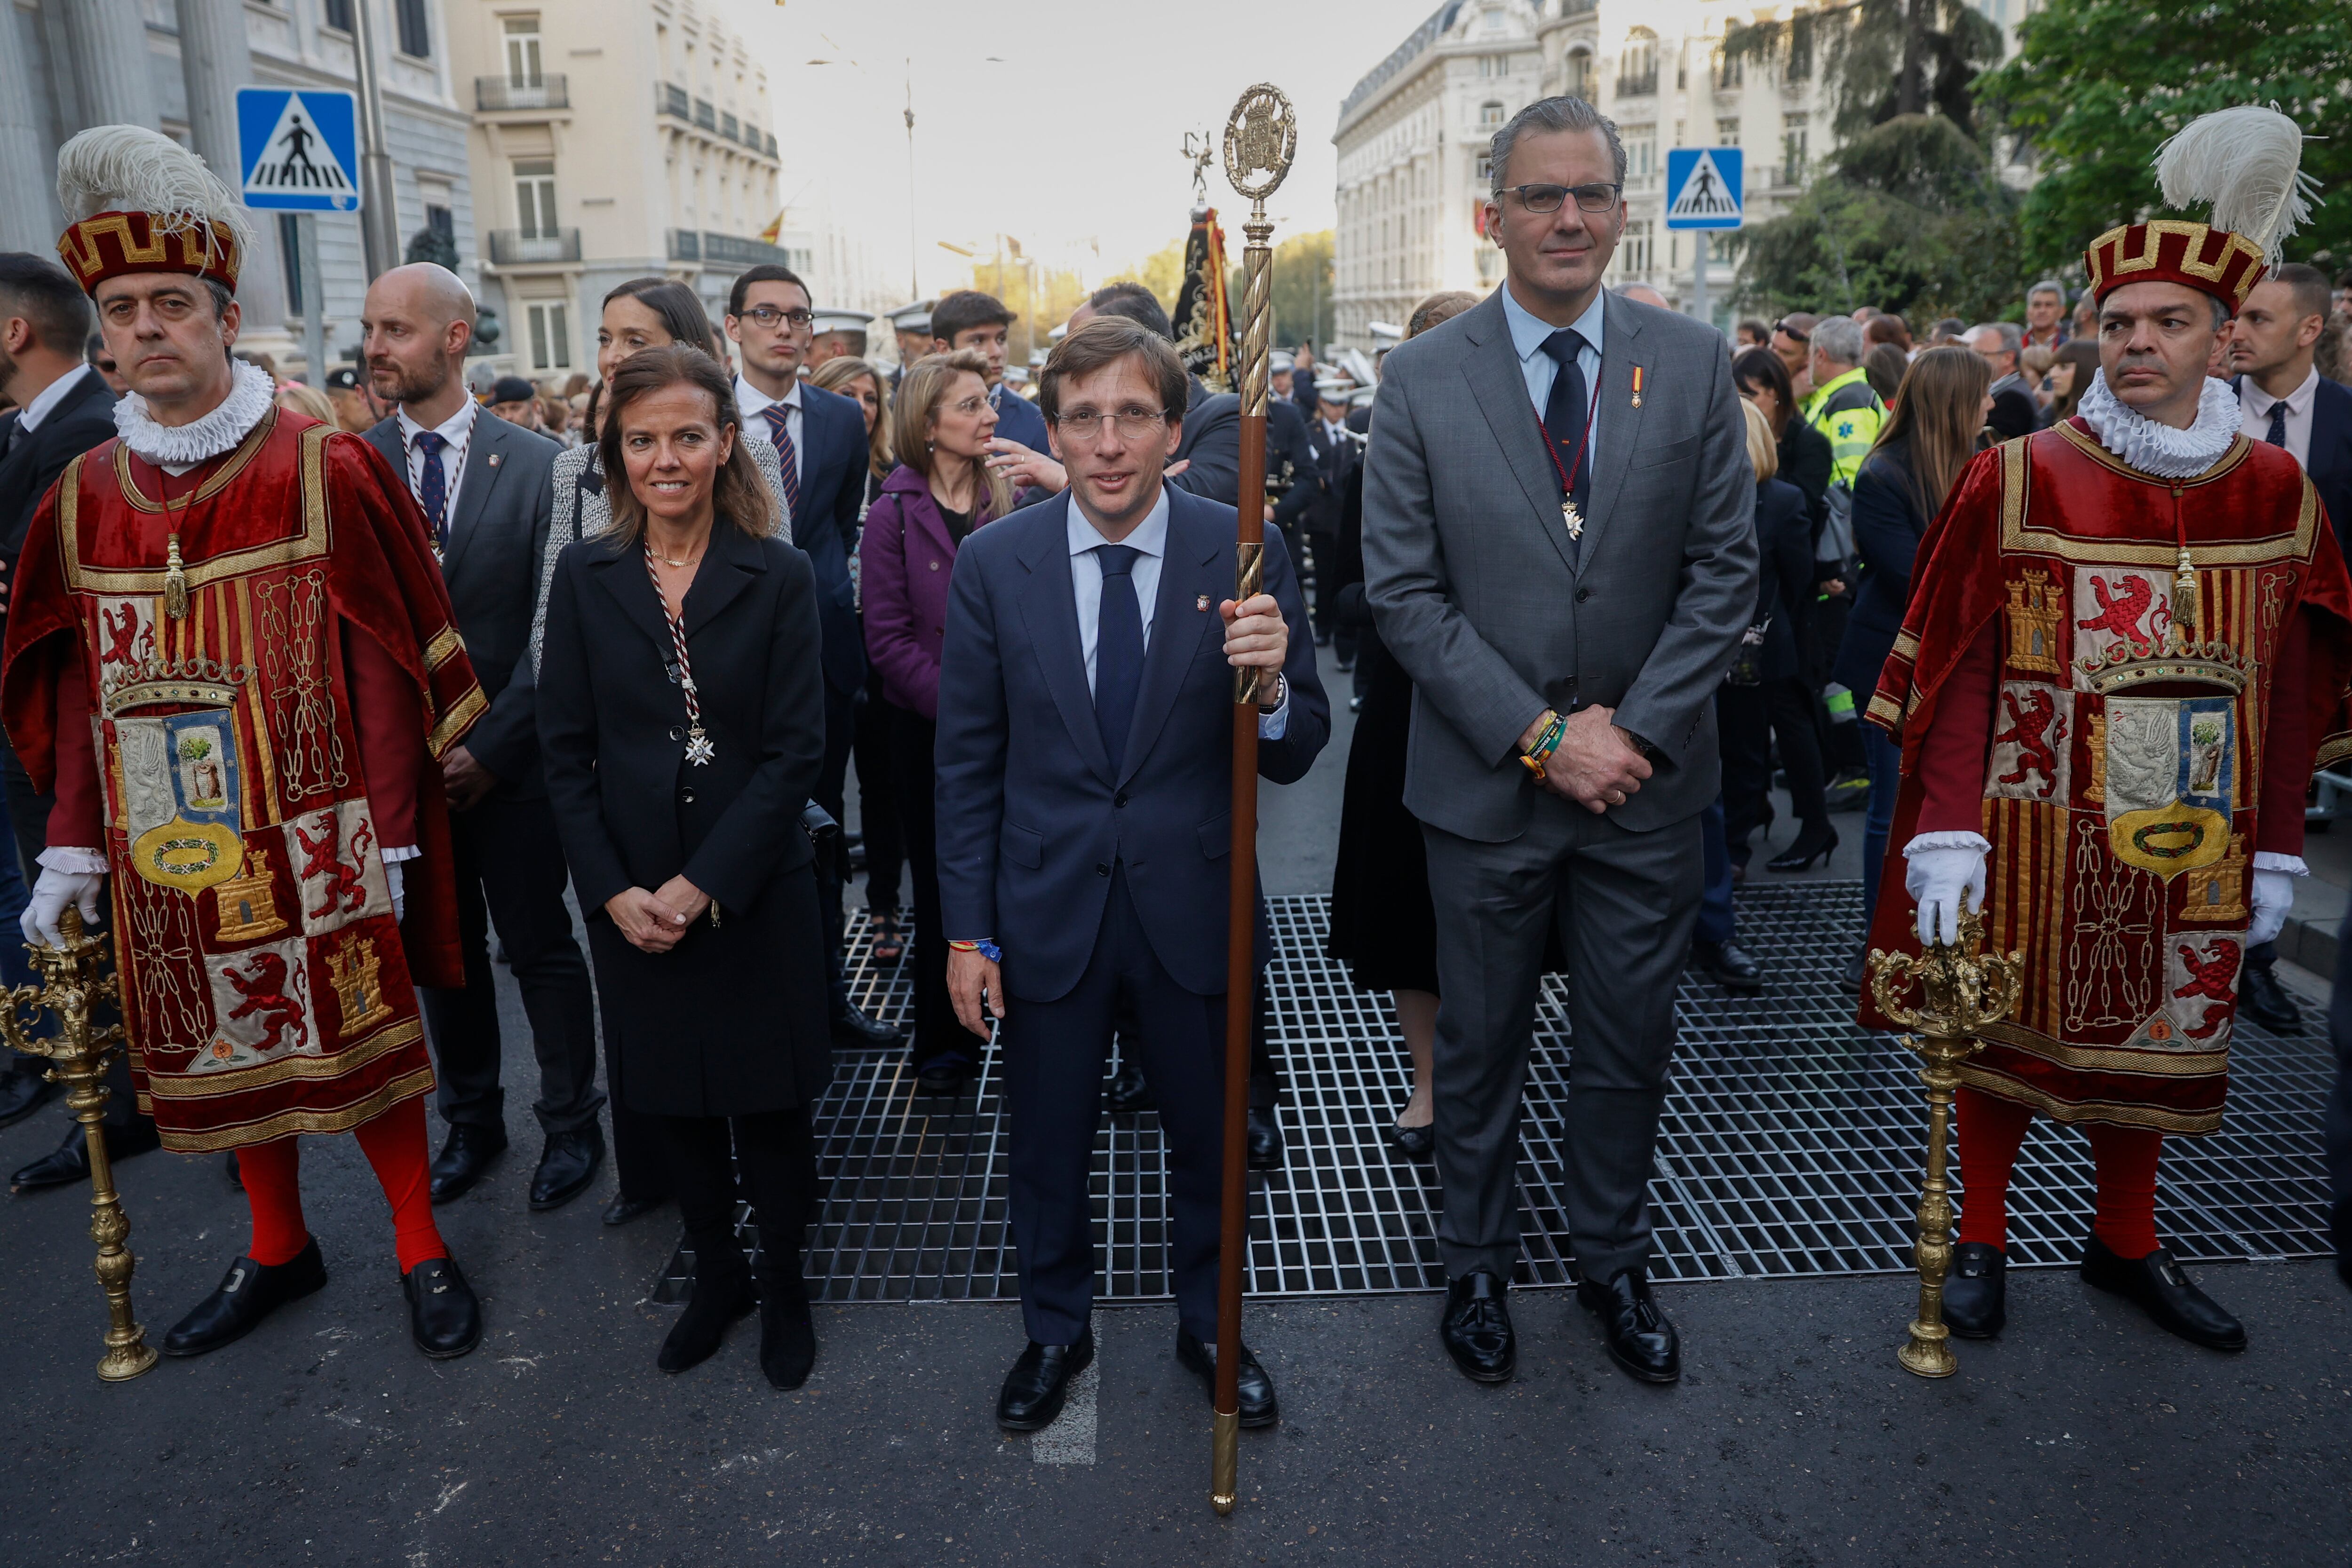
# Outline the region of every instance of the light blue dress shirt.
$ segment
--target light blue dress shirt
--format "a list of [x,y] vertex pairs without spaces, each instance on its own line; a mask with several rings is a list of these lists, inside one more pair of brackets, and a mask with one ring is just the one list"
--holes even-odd
[[[1517,301],[1507,280],[1499,288],[1513,345],[1520,361],[1524,381],[1539,423],[1546,411],[1559,368],[1542,346],[1558,329],[1529,312]],[[1606,289],[1598,291],[1587,309],[1571,326],[1582,336],[1585,345],[1576,356],[1589,398],[1596,392],[1601,367]],[[1585,462],[1596,472],[1599,468],[1596,430]]]

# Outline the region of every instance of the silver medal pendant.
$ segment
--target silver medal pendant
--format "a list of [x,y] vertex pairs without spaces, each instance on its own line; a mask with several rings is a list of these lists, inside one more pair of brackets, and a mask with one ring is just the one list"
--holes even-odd
[[1568,535],[1572,540],[1580,540],[1585,522],[1572,499],[1563,499],[1561,510]]
[[698,724],[689,728],[685,756],[688,763],[698,767],[708,765],[715,757],[715,747],[701,727]]

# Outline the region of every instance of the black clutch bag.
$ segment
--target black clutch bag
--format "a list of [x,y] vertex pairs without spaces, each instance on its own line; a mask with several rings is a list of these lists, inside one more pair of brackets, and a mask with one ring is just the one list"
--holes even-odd
[[837,875],[837,862],[841,840],[841,830],[837,821],[818,803],[812,800],[805,803],[801,813],[801,826],[808,838],[814,852],[814,865],[820,881],[830,881]]

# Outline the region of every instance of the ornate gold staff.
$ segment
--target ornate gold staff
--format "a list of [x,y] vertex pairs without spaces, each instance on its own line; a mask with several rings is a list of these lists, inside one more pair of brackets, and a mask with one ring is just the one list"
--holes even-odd
[[[110,1324],[97,1374],[107,1381],[126,1381],[148,1371],[158,1360],[132,1313],[129,1291],[136,1260],[125,1244],[131,1228],[115,1192],[101,1123],[110,1092],[104,1079],[111,1057],[127,1048],[121,1024],[96,1028],[91,1012],[100,1001],[120,1001],[119,978],[112,974],[109,936],[85,934],[79,911],[69,906],[61,915],[62,947],[30,943],[27,951],[44,983],[15,988],[0,1012],[0,1034],[11,1049],[51,1060],[47,1077],[68,1087],[68,1104],[84,1128],[92,1186],[91,1236],[98,1248],[95,1270],[107,1297]],[[44,1010],[55,1012],[62,1027],[55,1040],[32,1039],[26,1031],[37,1026]]]
[[[1250,1039],[1254,1014],[1259,671],[1246,667],[1236,672],[1233,721],[1232,824],[1222,1231],[1211,1501],[1218,1514],[1230,1514],[1237,1502],[1239,1349],[1247,1216],[1245,1144]],[[1284,180],[1295,154],[1297,129],[1291,103],[1278,89],[1261,83],[1244,91],[1229,118],[1223,143],[1224,168],[1234,191],[1254,204],[1244,228],[1244,309],[1239,381],[1241,418],[1236,602],[1244,602],[1262,590],[1266,413],[1269,380],[1271,233],[1265,201]]]
[[[1925,1059],[1920,1073],[1929,1107],[1929,1137],[1915,1253],[1920,1281],[1917,1314],[1896,1357],[1905,1369],[1924,1377],[1948,1377],[1958,1369],[1942,1318],[1942,1289],[1951,1256],[1952,1210],[1947,1186],[1948,1142],[1958,1064],[1980,1048],[1978,1031],[2007,1016],[2020,1000],[2022,952],[1980,954],[1984,923],[1962,903],[1958,944],[1928,944],[1919,957],[1874,948],[1869,956],[1874,998],[1885,1018],[1922,1034],[1904,1036],[1904,1043]],[[1923,998],[1916,1008],[1897,1004],[1895,997],[1916,986]]]

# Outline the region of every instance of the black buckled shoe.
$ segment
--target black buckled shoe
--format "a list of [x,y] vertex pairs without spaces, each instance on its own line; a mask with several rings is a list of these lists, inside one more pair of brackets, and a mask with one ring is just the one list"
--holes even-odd
[[1995,1338],[2005,1325],[2006,1256],[2002,1248],[1982,1243],[1961,1243],[1956,1248],[1942,1289],[1942,1316],[1945,1326],[1957,1337],[1982,1340]]
[[799,1389],[812,1374],[817,1348],[804,1281],[797,1271],[761,1270],[757,1281],[761,1321],[760,1359],[762,1371],[773,1388],[787,1391]]
[[829,1022],[833,1043],[845,1049],[889,1049],[904,1045],[906,1037],[903,1030],[894,1025],[873,1018],[853,1004],[845,1002]]
[[2238,980],[2238,1010],[2272,1033],[2299,1035],[2304,1031],[2303,1019],[2294,1000],[2270,966],[2249,963],[2242,967]]
[[429,1165],[430,1201],[436,1206],[457,1199],[476,1186],[499,1154],[509,1146],[502,1126],[458,1124],[450,1125],[442,1149]]
[[[1279,1419],[1278,1406],[1270,1378],[1246,1344],[1242,1345],[1236,1371],[1238,1425],[1245,1429],[1274,1426]],[[1213,1407],[1216,1380],[1215,1351],[1196,1336],[1180,1328],[1176,1349],[1179,1362],[1203,1380]]]
[[1121,1064],[1104,1092],[1105,1107],[1116,1113],[1133,1113],[1156,1108],[1156,1101],[1139,1062],[1128,1060],[1123,1055]]
[[604,1161],[605,1149],[601,1129],[593,1123],[584,1128],[549,1134],[530,1185],[528,1206],[534,1211],[549,1211],[563,1206],[580,1195],[593,1181]]
[[2134,1301],[2160,1327],[2192,1343],[2219,1351],[2240,1352],[2247,1346],[2244,1326],[2195,1285],[2166,1248],[2160,1247],[2138,1260],[2122,1259],[2094,1235],[2087,1240],[2079,1272],[2086,1283]]
[[444,1257],[423,1260],[402,1275],[403,1291],[408,1304],[413,1342],[423,1354],[436,1360],[460,1357],[477,1347],[482,1329],[479,1301],[453,1259]]
[[[57,1148],[16,1171],[10,1178],[10,1192],[19,1194],[88,1181],[90,1173],[85,1132],[79,1121],[68,1121],[66,1136]],[[160,1137],[152,1121],[142,1115],[126,1127],[103,1124],[102,1131],[110,1165],[160,1147]]]
[[699,1248],[692,1289],[685,1310],[666,1338],[657,1355],[657,1367],[665,1373],[681,1373],[709,1358],[719,1349],[728,1326],[750,1314],[758,1304],[751,1274],[739,1249],[731,1260],[711,1259],[711,1266],[705,1267],[703,1250]]
[[48,1081],[46,1067],[26,1064],[21,1061],[0,1077],[0,1127],[8,1126],[29,1116],[58,1092],[59,1086]]
[[1577,1289],[1580,1302],[1601,1320],[1609,1355],[1622,1371],[1645,1383],[1668,1384],[1677,1381],[1680,1374],[1678,1334],[1652,1297],[1645,1273],[1638,1269],[1619,1270],[1604,1285],[1580,1279]]
[[1516,1336],[1508,1315],[1506,1283],[1489,1270],[1474,1270],[1450,1281],[1441,1323],[1441,1338],[1458,1369],[1474,1381],[1486,1384],[1508,1382],[1516,1371]]
[[1254,1106],[1247,1107],[1245,1134],[1247,1168],[1257,1171],[1269,1171],[1281,1168],[1284,1163],[1284,1141],[1276,1109]]
[[163,1354],[183,1357],[199,1355],[225,1346],[247,1334],[279,1306],[322,1289],[328,1278],[317,1240],[312,1237],[296,1257],[282,1265],[266,1266],[242,1256],[234,1262],[220,1285],[168,1332],[162,1344]]
[[1092,1361],[1095,1346],[1090,1325],[1075,1343],[1064,1346],[1030,1342],[1003,1383],[995,1416],[1001,1427],[1012,1432],[1032,1432],[1046,1428],[1060,1413],[1070,1381]]

